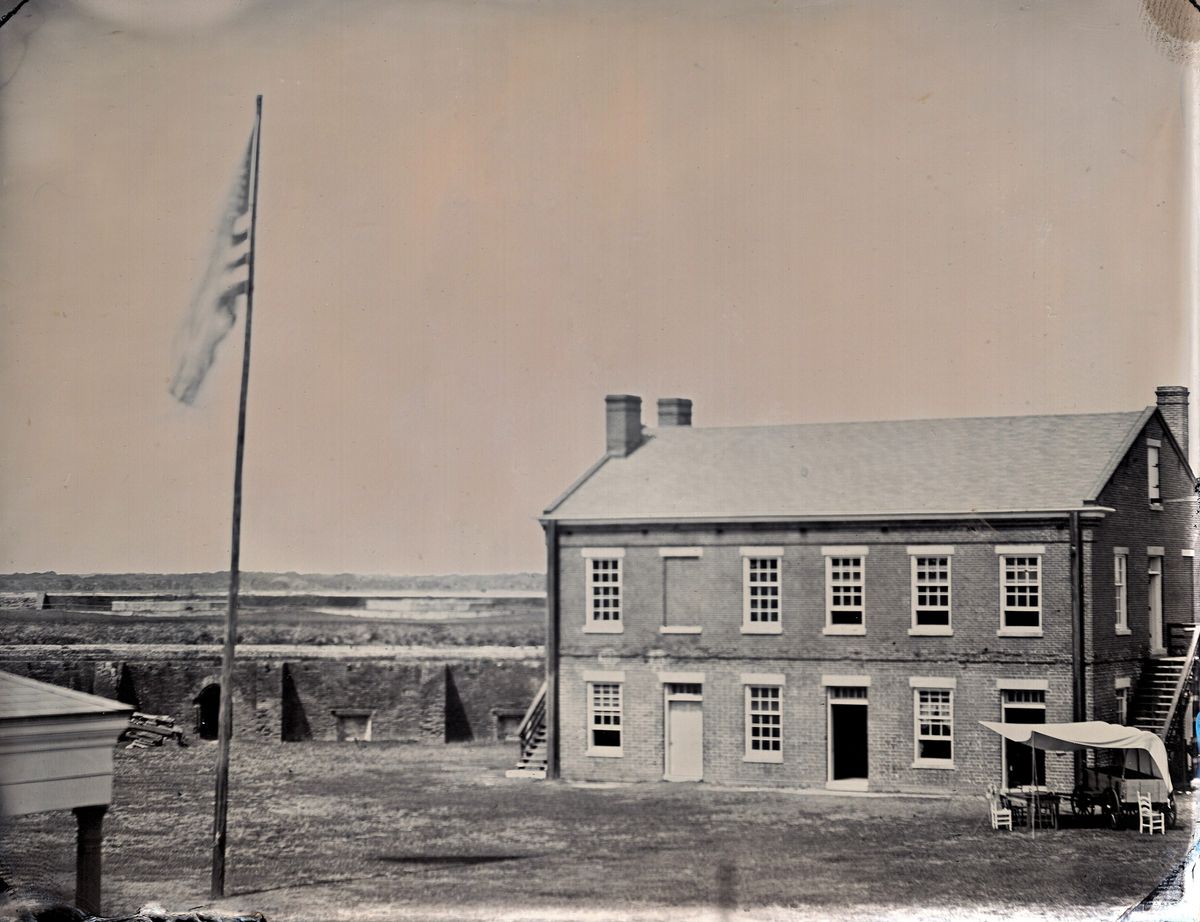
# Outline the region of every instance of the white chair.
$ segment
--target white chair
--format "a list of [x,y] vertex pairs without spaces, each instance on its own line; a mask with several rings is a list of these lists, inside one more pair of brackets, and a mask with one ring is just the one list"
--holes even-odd
[[1165,817],[1164,813],[1154,810],[1149,794],[1138,794],[1139,820],[1139,833],[1148,833],[1152,834],[1156,831],[1165,834]]
[[991,784],[987,787],[991,828],[995,830],[1003,828],[1013,831],[1013,819],[1012,810],[1004,806],[1002,802],[995,784]]

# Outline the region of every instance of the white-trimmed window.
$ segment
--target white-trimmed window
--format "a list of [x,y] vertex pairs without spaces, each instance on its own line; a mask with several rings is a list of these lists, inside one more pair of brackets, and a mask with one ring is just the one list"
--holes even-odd
[[940,553],[927,553],[910,551],[911,558],[912,633],[926,633],[947,634],[951,633],[951,555]]
[[1115,631],[1120,634],[1126,634],[1130,632],[1128,624],[1128,548],[1117,548],[1114,552]]
[[865,548],[825,548],[827,619],[825,633],[865,634]]
[[741,549],[743,564],[743,633],[781,633],[781,587],[782,549],[746,547]]
[[776,685],[745,685],[745,761],[782,762],[782,705],[783,687]]
[[618,682],[587,682],[588,719],[588,744],[587,751],[589,755],[618,756],[622,754],[622,684]]
[[622,549],[605,548],[601,549],[584,549],[583,553],[586,572],[586,617],[584,632],[618,633],[623,631],[622,614],[622,569],[624,553]]
[[1024,550],[1017,552],[1001,552],[999,558],[1001,593],[1001,633],[1035,635],[1042,635],[1041,612],[1041,548]]
[[1146,443],[1147,449],[1148,496],[1151,506],[1159,506],[1161,502],[1160,481],[1160,448],[1161,444],[1159,440],[1148,439]]
[[1129,685],[1115,687],[1116,713],[1117,723],[1124,726],[1128,725],[1128,713],[1130,690]]
[[[1008,706],[1031,707],[1044,709],[1046,701],[1046,691],[1042,689],[1018,688],[1001,688],[1002,706]],[[1003,714],[1001,720],[1005,720]]]
[[915,767],[953,767],[953,690],[946,688],[915,688],[914,693],[914,721]]

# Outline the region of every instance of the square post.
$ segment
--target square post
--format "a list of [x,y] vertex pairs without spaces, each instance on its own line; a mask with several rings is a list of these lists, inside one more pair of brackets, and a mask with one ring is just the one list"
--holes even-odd
[[75,903],[78,908],[93,916],[99,916],[101,911],[102,843],[102,822],[108,805],[95,805],[72,808],[77,822],[76,878]]

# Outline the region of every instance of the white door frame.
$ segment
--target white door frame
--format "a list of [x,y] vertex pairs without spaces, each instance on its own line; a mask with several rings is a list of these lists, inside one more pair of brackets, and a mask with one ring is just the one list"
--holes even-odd
[[[679,780],[671,777],[670,772],[670,706],[672,702],[703,702],[703,687],[701,683],[664,683],[663,688],[663,740],[664,748],[663,779],[669,781]],[[673,686],[681,684],[692,684],[699,685],[701,689],[699,693],[672,691]],[[701,704],[701,781],[703,777],[703,709]],[[690,782],[698,779],[682,779]]]
[[[857,698],[835,698],[830,692],[834,689],[830,688],[826,690],[826,698],[827,776],[826,787],[831,789],[853,791],[868,791],[869,778],[857,779],[834,779],[832,775],[833,771],[833,708],[838,707],[851,707],[856,706],[869,707],[869,691],[867,697]],[[869,709],[868,711],[868,753],[869,751]]]
[[[1000,704],[1000,723],[1007,723],[1006,717],[1007,709],[1040,710],[1046,715],[1047,711],[1045,701],[1039,702],[1007,702],[1002,690]],[[1006,788],[1008,780],[1007,773],[1008,760],[1007,755],[1008,738],[1001,736],[1001,748],[1000,771],[1001,787]],[[1045,716],[1041,722],[1045,723]],[[1036,777],[1032,780],[1036,782]]]
[[1164,635],[1163,582],[1164,576],[1163,555],[1153,554],[1148,556],[1147,574],[1148,615],[1150,624],[1151,653],[1162,654],[1166,652]]

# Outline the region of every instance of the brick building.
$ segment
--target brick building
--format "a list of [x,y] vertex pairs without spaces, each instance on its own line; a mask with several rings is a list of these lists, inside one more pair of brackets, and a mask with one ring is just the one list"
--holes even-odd
[[1163,387],[1153,407],[1120,413],[723,428],[693,428],[689,399],[659,399],[657,429],[643,428],[640,397],[608,396],[606,452],[546,513],[549,619],[544,734],[528,734],[527,767],[543,754],[550,777],[598,780],[698,780],[751,785],[820,786],[850,790],[953,791],[1039,779],[1068,790],[1076,772],[1073,756],[1030,752],[981,727],[978,721],[1045,722],[1096,719],[1133,723],[1139,706],[1155,717],[1145,686],[1157,663],[1170,663],[1171,625],[1195,621],[1195,479],[1187,462],[1187,388]]

